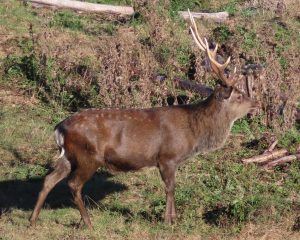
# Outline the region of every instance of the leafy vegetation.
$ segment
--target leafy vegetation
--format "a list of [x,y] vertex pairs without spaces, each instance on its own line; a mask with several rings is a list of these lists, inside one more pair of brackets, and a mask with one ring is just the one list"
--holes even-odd
[[213,34],[214,38],[217,41],[221,43],[228,41],[233,34],[226,25],[221,25],[219,26],[213,30]]

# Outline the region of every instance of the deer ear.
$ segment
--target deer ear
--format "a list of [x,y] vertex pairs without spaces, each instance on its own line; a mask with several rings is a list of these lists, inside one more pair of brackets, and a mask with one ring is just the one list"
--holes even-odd
[[226,99],[230,98],[231,95],[233,91],[233,88],[231,87],[218,87],[216,93],[216,99],[220,101],[222,101]]

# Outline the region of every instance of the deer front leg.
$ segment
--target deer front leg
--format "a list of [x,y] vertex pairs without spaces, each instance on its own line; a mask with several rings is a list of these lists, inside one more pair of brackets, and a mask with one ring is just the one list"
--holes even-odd
[[170,164],[166,163],[167,164],[159,164],[159,168],[162,179],[163,180],[165,184],[166,198],[166,204],[165,221],[166,223],[171,224],[175,222],[176,218],[175,199],[174,195],[175,191],[175,175],[176,167],[174,167],[174,164]]

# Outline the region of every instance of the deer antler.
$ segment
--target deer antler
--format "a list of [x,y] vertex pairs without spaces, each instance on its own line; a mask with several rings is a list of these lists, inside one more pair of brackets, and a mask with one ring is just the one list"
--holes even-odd
[[237,83],[236,82],[235,80],[227,77],[224,73],[225,68],[227,67],[230,62],[231,57],[230,56],[224,64],[222,64],[218,63],[216,59],[217,55],[218,45],[217,43],[216,46],[214,50],[210,50],[209,47],[208,43],[206,38],[204,38],[204,42],[199,35],[195,21],[189,10],[188,10],[192,26],[190,26],[190,29],[194,40],[199,48],[207,54],[211,67],[213,71],[222,81],[226,86],[233,86]]

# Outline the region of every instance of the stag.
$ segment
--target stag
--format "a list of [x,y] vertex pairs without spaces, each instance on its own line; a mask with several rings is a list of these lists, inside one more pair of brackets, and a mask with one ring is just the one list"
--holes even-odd
[[174,223],[176,216],[174,193],[175,189],[175,172],[179,165],[192,156],[198,153],[206,153],[222,147],[227,139],[234,121],[244,116],[252,109],[256,107],[258,103],[236,88],[236,78],[226,75],[225,70],[230,61],[230,56],[225,63],[221,64],[216,60],[218,44],[212,51],[206,39],[202,40],[199,35],[194,19],[190,15],[191,23],[190,29],[194,40],[198,47],[206,53],[213,73],[221,80],[221,84],[215,87],[214,91],[206,100],[193,104],[142,109],[89,109],[76,113],[59,123],[55,128],[54,134],[56,143],[60,149],[60,155],[57,161],[53,172],[46,176],[43,186],[30,219],[31,224],[34,225],[45,200],[48,194],[58,182],[70,175],[68,183],[84,223],[91,228],[91,222],[83,202],[81,193],[84,185],[102,165],[110,170],[121,171],[132,171],[154,166],[158,168],[162,179],[165,184],[166,200],[165,222]]

